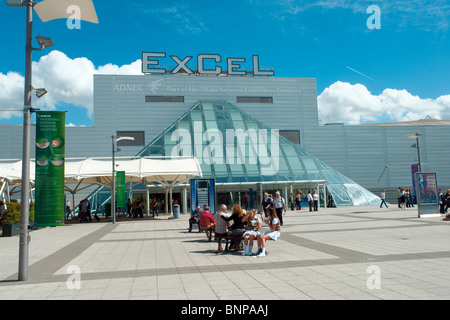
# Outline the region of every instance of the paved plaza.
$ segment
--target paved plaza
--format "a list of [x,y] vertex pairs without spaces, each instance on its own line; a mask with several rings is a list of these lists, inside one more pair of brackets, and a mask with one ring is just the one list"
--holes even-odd
[[371,206],[321,209],[317,212],[289,211],[285,215],[280,240],[267,242],[268,257],[260,258],[244,256],[236,252],[216,254],[217,242],[208,242],[204,233],[188,232],[188,215],[181,215],[180,219],[157,218],[111,223],[100,222],[68,224],[60,227],[46,228],[32,231],[29,249],[29,280],[17,281],[19,237],[0,238],[0,299],[111,300],[115,299],[182,300],[336,300],[416,300],[450,299],[450,222],[439,217],[417,218],[417,208],[399,209],[394,204],[387,209]]

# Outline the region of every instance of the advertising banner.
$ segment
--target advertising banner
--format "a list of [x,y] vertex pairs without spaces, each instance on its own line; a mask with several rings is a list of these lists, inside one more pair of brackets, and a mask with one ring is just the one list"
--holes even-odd
[[436,173],[421,173],[419,172],[415,174],[416,178],[416,183],[418,206],[418,217],[427,216],[439,216],[439,210],[438,191],[437,184]]
[[35,156],[36,160],[35,169],[35,225],[39,227],[64,225],[64,212],[65,206],[64,183],[65,135],[65,112],[51,111],[38,111],[36,114],[36,149]]
[[438,204],[438,196],[436,178],[436,173],[417,173],[418,188],[419,198],[419,204],[423,205],[428,204],[434,205]]
[[125,171],[117,171],[116,174],[116,193],[117,191],[116,198],[116,208],[125,208],[127,202],[126,198],[126,194]]

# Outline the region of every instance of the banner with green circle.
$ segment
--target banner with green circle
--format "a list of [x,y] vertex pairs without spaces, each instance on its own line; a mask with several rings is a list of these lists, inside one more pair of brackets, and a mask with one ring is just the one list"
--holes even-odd
[[57,226],[64,225],[64,190],[65,134],[65,112],[53,111],[38,111],[36,114],[36,150],[35,157],[36,161],[35,170],[35,224],[37,227],[50,226]]

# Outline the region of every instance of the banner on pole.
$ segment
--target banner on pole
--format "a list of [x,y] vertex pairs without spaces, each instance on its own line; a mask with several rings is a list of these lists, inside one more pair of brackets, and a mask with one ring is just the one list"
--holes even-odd
[[116,204],[117,202],[116,208],[125,208],[127,203],[126,199],[125,176],[125,171],[117,171],[116,174],[116,188],[117,192],[116,199]]
[[35,184],[35,225],[39,227],[48,226],[57,226],[64,225],[64,211],[65,207],[64,182],[65,138],[65,112],[51,111],[38,111],[36,114],[36,121]]

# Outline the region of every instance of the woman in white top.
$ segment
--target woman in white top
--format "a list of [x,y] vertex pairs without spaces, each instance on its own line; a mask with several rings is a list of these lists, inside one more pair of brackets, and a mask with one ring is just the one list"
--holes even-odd
[[261,227],[261,219],[257,215],[255,209],[251,209],[242,219],[243,222],[247,222],[246,229],[245,233],[243,234],[244,242],[244,251],[242,255],[252,255],[253,241],[260,235],[259,231]]
[[276,241],[280,236],[280,222],[276,214],[276,212],[274,208],[269,208],[268,213],[268,217],[263,222],[267,223],[270,230],[265,232],[264,235],[258,237],[258,246],[262,250],[258,250],[259,255],[258,253],[257,257],[262,257],[266,256],[266,241],[269,240],[274,240]]

